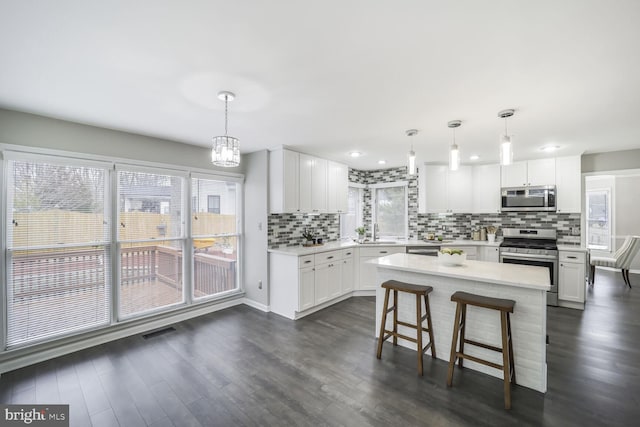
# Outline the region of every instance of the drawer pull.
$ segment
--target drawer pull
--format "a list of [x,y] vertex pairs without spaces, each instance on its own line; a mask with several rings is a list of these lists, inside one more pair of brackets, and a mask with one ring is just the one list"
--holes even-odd
[[309,260],[307,260],[303,262],[306,264],[312,262]]
[[575,256],[567,256],[567,258],[572,259],[577,259],[577,257]]
[[386,251],[380,251],[380,253],[385,254],[389,252]]
[[347,256],[353,254],[351,252],[347,252],[346,254]]
[[335,257],[333,256],[328,256],[327,259],[331,259]]

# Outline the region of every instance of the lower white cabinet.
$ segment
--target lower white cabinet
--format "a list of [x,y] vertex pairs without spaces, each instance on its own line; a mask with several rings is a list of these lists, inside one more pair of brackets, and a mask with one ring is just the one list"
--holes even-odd
[[374,247],[359,247],[359,286],[358,290],[376,290],[380,285],[377,281],[377,270],[374,264],[368,264],[367,261],[384,256],[396,253],[404,253],[406,249],[404,246],[378,246]]
[[583,308],[585,300],[586,272],[585,253],[581,251],[559,251],[559,257],[558,280],[558,295],[559,305],[575,308]]
[[[353,290],[354,276],[353,262],[354,258],[354,251],[335,250],[311,255],[297,256],[293,254],[270,253],[269,258],[270,273],[269,281],[270,310],[291,319],[302,317],[300,314],[313,308],[337,298]],[[346,280],[347,285],[343,286]]]
[[466,259],[469,260],[477,260],[479,259],[479,255],[478,246],[466,246],[457,245],[453,246],[450,246],[450,247],[463,250],[466,255]]
[[341,272],[341,281],[342,293],[345,294],[354,290],[356,277],[355,272],[355,266],[354,261],[355,257],[354,250],[348,249],[350,250],[343,250],[343,256]]
[[480,248],[480,260],[490,262],[499,262],[499,246],[484,246]]
[[315,299],[315,267],[306,267],[299,270],[299,290],[298,311],[303,311],[309,308],[313,307]]

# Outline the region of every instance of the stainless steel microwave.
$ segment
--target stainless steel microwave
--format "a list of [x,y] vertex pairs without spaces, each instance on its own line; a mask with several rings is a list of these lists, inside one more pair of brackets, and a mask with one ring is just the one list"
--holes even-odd
[[538,211],[555,212],[557,208],[556,201],[556,186],[527,186],[525,187],[509,187],[501,189],[501,211],[505,212],[514,211]]

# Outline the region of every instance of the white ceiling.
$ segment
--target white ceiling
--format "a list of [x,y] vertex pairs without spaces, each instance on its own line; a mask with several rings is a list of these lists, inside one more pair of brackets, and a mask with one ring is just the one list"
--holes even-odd
[[[230,106],[229,133],[240,138],[242,153],[284,145],[366,169],[380,168],[376,161],[386,159],[386,167],[404,165],[411,141],[420,161],[445,162],[452,135],[446,122],[459,118],[463,123],[455,134],[465,162],[471,154],[479,154],[483,163],[498,162],[498,139],[504,125],[496,112],[513,107],[517,113],[509,122],[516,160],[548,156],[538,149],[547,144],[559,145],[558,155],[640,148],[640,0],[583,0],[385,1],[359,0],[131,1],[115,0],[96,2],[60,0],[54,2],[0,0],[0,107],[206,146],[213,136],[224,133],[224,103],[215,98],[219,90],[231,90],[238,96]],[[359,160],[347,157],[352,149],[365,153]],[[409,127],[421,132],[410,139],[404,133]]]

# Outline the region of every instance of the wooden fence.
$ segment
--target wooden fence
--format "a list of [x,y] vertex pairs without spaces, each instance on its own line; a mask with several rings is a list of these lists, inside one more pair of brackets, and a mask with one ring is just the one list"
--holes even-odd
[[[109,231],[103,214],[84,213],[59,210],[50,210],[34,212],[17,212],[13,214],[13,224],[10,231],[12,242],[12,247],[27,247],[66,244],[79,244],[91,242],[103,242]],[[155,239],[159,240],[173,236],[172,223],[170,215],[142,212],[125,212],[120,214],[119,235],[120,240]],[[192,229],[193,235],[198,236],[216,234],[231,234],[236,232],[236,216],[208,213],[197,213],[192,220]]]

